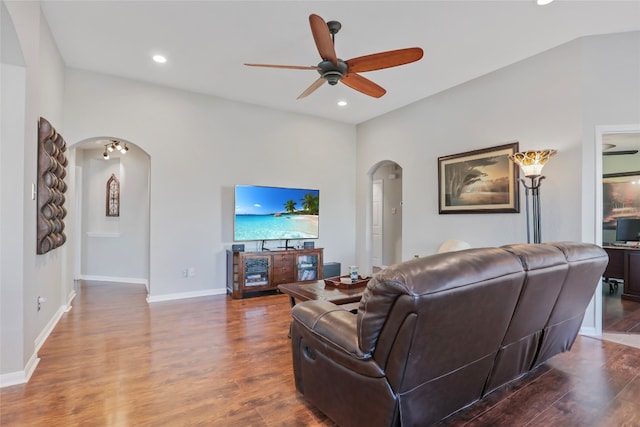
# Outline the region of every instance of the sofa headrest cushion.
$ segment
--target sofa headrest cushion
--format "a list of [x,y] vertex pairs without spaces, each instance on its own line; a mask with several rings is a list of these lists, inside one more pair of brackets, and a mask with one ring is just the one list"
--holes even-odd
[[524,270],[518,258],[504,249],[496,248],[476,248],[460,251],[437,254],[412,260],[392,266],[378,273],[369,281],[360,303],[357,321],[359,344],[363,354],[372,353],[389,312],[399,295],[408,295],[417,299],[471,284],[475,284],[514,274],[524,274]]

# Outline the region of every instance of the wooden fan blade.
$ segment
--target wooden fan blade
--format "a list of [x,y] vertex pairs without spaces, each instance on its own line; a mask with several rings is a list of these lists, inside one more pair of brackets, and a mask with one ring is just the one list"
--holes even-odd
[[349,87],[367,95],[377,98],[382,97],[386,92],[386,90],[380,86],[370,80],[355,73],[349,73],[341,79],[341,82]]
[[326,22],[319,16],[315,14],[310,14],[309,20],[313,37],[319,53],[322,59],[330,61],[336,65],[337,65],[337,57],[330,32]]
[[311,70],[318,70],[318,66],[301,66],[287,65],[265,64],[255,64],[245,63],[244,65],[248,66],[257,67],[277,68],[284,69],[290,69]]
[[303,98],[307,96],[313,92],[325,83],[326,80],[322,77],[320,77],[296,98],[299,99]]
[[349,72],[364,72],[378,70],[406,64],[417,61],[423,57],[423,49],[416,47],[410,48],[389,51],[372,54],[355,58],[345,61],[349,68]]

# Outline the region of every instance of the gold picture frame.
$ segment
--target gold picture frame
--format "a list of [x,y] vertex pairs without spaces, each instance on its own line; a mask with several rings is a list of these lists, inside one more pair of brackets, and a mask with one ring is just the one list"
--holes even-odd
[[519,151],[519,142],[512,142],[507,144],[445,156],[438,158],[438,180],[439,214],[501,213],[519,213],[519,169],[508,157]]

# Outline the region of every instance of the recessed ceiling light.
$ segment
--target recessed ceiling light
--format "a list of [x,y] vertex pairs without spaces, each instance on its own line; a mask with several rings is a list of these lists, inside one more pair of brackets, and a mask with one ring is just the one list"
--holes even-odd
[[549,4],[555,0],[536,0],[537,5],[539,5],[541,6]]
[[337,102],[337,105],[341,107],[343,107],[347,105],[347,102],[343,100],[341,100]]
[[151,58],[157,63],[166,63],[167,60],[166,57],[165,57],[161,55],[155,55]]

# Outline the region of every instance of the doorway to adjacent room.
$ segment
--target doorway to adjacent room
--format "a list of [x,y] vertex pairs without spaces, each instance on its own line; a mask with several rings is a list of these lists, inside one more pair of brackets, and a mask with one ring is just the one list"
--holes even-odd
[[[150,291],[149,274],[150,244],[150,156],[143,149],[129,141],[118,138],[101,138],[80,141],[71,147],[75,152],[75,168],[74,279],[98,282],[109,282],[145,284],[148,295]],[[111,147],[117,143],[127,148],[121,151]],[[118,183],[116,191],[107,184],[114,180]]]
[[390,161],[385,161],[378,164],[373,170],[371,177],[371,201],[371,257],[370,261],[373,272],[388,266],[402,261],[402,169],[397,163]]
[[[605,200],[611,195],[604,193],[609,177],[617,175],[627,175],[636,172],[640,175],[640,125],[627,125],[623,126],[606,126],[598,127],[596,131],[596,173],[598,177],[596,181],[596,240],[598,244],[606,245],[615,241],[615,228],[604,224],[611,215],[605,213],[610,203]],[[602,303],[595,305],[601,309],[595,315],[602,319],[602,330],[604,338],[633,345],[640,345],[640,303],[621,298],[624,291],[624,284],[621,278],[613,278],[612,285],[603,282],[600,294],[595,296]],[[628,201],[632,206],[638,201]],[[636,214],[640,217],[640,209]]]

